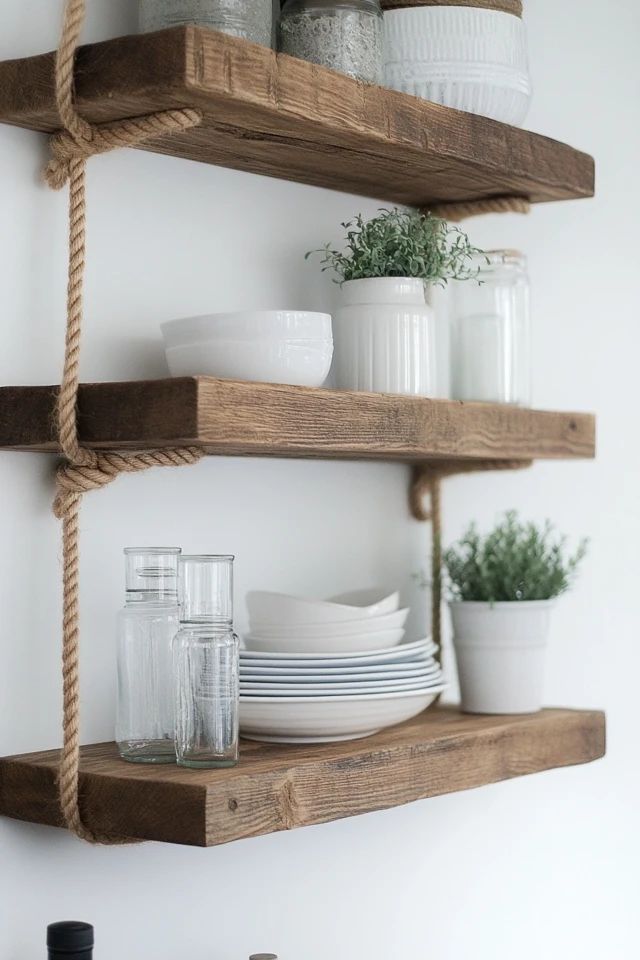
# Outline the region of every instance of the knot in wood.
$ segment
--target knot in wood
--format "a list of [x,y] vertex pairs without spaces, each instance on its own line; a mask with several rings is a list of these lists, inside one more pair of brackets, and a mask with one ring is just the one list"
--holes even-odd
[[60,190],[70,180],[72,164],[76,161],[85,161],[94,156],[122,148],[137,146],[147,141],[178,133],[201,124],[203,114],[197,110],[186,108],[159,112],[150,115],[97,125],[89,125],[80,133],[75,134],[65,130],[57,131],[50,139],[51,159],[45,169],[45,180],[52,189]]

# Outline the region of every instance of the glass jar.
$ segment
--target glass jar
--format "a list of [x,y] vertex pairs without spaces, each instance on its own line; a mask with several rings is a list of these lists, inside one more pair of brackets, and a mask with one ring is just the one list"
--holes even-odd
[[369,83],[382,84],[383,64],[383,17],[380,0],[286,0],[282,9],[279,26],[279,51],[309,61]]
[[527,406],[531,404],[532,375],[531,368],[530,292],[526,258],[519,251],[499,250],[476,256],[479,284],[472,280],[454,283],[451,352],[451,392],[454,399],[473,401],[505,403]]
[[238,759],[239,715],[239,642],[233,631],[232,587],[233,583],[233,556],[182,556],[179,565],[180,628],[174,642],[174,663],[176,710],[176,752],[178,765],[196,768],[226,767],[235,765]]
[[191,24],[207,27],[266,46],[272,47],[273,21],[273,11],[272,0],[139,0],[139,31],[144,33],[180,25]]
[[126,569],[126,603],[118,618],[118,687],[116,737],[121,758],[129,761],[144,763],[174,763],[175,758],[172,644],[179,625],[178,616],[177,583],[179,548],[128,548],[124,550]]

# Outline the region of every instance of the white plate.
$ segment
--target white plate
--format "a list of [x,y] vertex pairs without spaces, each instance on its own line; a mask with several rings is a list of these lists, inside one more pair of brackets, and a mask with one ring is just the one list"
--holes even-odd
[[247,648],[259,652],[283,652],[295,656],[299,653],[314,653],[322,655],[329,653],[347,655],[361,651],[370,652],[395,646],[401,643],[405,633],[403,628],[346,636],[332,636],[326,635],[316,638],[303,638],[297,634],[290,637],[264,637],[253,634],[245,635],[244,641]]
[[342,696],[330,697],[280,698],[240,697],[240,729],[242,737],[270,742],[309,743],[328,742],[361,738],[377,732],[384,727],[392,726],[407,720],[424,711],[445,687],[428,691],[378,694],[365,697]]
[[438,673],[431,678],[425,678],[410,680],[389,680],[374,682],[370,684],[307,684],[303,685],[272,683],[240,683],[240,696],[314,697],[321,696],[336,696],[353,695],[358,697],[397,691],[402,692],[434,689],[441,686],[443,682],[442,674]]
[[439,671],[440,667],[436,662],[427,660],[416,663],[408,662],[411,666],[398,670],[389,669],[383,665],[376,665],[362,670],[344,668],[336,671],[318,669],[313,671],[304,669],[289,670],[274,668],[241,668],[240,679],[247,682],[318,683],[363,682],[392,679],[412,679],[431,675]]
[[436,652],[437,646],[428,638],[377,651],[362,652],[345,655],[330,653],[323,654],[313,653],[298,653],[293,656],[289,653],[263,652],[240,650],[240,664],[253,663],[262,666],[275,666],[298,667],[306,665],[316,667],[333,666],[353,666],[361,664],[376,664],[410,660]]
[[254,617],[250,617],[250,631],[252,635],[262,638],[272,637],[279,638],[283,637],[311,639],[330,637],[345,637],[398,629],[404,627],[409,611],[408,607],[385,615],[337,622],[307,623],[302,622],[293,624],[283,619],[279,622],[273,621],[260,621]]

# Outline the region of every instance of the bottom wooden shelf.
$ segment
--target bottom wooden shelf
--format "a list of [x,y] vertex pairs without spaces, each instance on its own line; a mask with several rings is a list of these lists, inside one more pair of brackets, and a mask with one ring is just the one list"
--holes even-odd
[[[241,762],[236,768],[217,771],[192,771],[170,766],[148,767],[120,761],[114,743],[83,747],[80,787],[84,822],[99,833],[206,847],[286,829],[326,822],[562,766],[585,763],[603,756],[605,749],[605,720],[603,712],[550,709],[531,716],[469,716],[451,708],[438,708],[368,739],[307,747],[242,742]],[[21,820],[56,826],[61,826],[56,789],[57,751],[0,759],[0,814]]]

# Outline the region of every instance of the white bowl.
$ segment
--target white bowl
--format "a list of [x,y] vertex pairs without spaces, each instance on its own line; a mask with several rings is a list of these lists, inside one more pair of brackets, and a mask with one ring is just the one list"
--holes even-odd
[[240,729],[242,737],[270,742],[304,743],[325,742],[362,738],[377,732],[383,728],[403,722],[424,711],[434,700],[442,688],[427,691],[375,694],[366,696],[292,697],[273,698],[240,696]]
[[247,650],[261,652],[276,652],[296,655],[300,653],[330,654],[334,653],[349,654],[357,652],[372,652],[385,649],[400,644],[404,636],[404,630],[399,628],[394,630],[386,630],[356,634],[332,636],[321,634],[316,637],[303,637],[297,633],[287,636],[266,636],[251,634],[245,636],[244,640]]
[[506,123],[521,124],[526,116],[531,96],[525,25],[520,18],[503,12],[465,7],[438,7],[430,6],[393,10],[385,13],[385,83],[389,87],[451,107],[486,116]]
[[284,594],[266,591],[249,591],[246,600],[250,618],[257,623],[270,624],[305,624],[359,620],[383,615],[397,611],[399,603],[399,595],[382,590],[359,591],[355,594],[348,594],[344,597],[362,596],[364,601],[338,598],[333,598],[327,601],[302,598]]
[[210,314],[173,320],[160,324],[166,348],[217,341],[297,340],[332,341],[331,318],[329,314],[304,311],[273,310]]
[[411,679],[431,676],[439,672],[440,667],[435,660],[424,660],[407,663],[347,668],[311,668],[307,667],[297,668],[261,667],[241,666],[239,678],[243,681],[276,682],[323,683],[328,684],[344,682],[364,682],[372,680]]
[[313,387],[320,387],[328,377],[334,349],[332,341],[287,342],[283,341],[216,340],[166,348],[165,352],[171,376],[209,376],[227,379],[286,384]]
[[321,684],[301,684],[297,686],[290,684],[244,682],[240,686],[240,696],[280,697],[299,697],[336,696],[353,695],[358,697],[391,692],[427,691],[442,686],[442,674],[429,679],[419,679],[404,681],[381,681],[368,684],[354,683],[348,683],[331,685]]
[[278,637],[299,637],[303,639],[316,639],[326,637],[342,638],[356,635],[361,636],[375,634],[385,631],[395,631],[404,627],[409,612],[407,608],[386,615],[367,619],[320,623],[281,624],[261,623],[250,619],[250,634],[261,638]]

